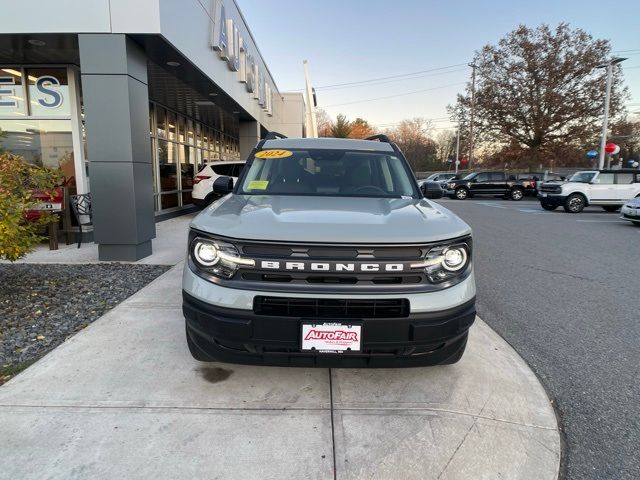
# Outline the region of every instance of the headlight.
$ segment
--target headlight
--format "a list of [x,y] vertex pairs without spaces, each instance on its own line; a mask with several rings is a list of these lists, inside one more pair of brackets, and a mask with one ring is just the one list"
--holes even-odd
[[234,275],[240,265],[254,266],[256,262],[252,259],[241,258],[236,247],[229,243],[201,237],[197,237],[191,242],[190,249],[190,255],[197,268],[221,278],[229,279]]
[[437,246],[430,249],[425,256],[424,261],[410,265],[414,268],[423,268],[429,280],[433,283],[441,283],[445,281],[450,280],[461,274],[466,270],[470,263],[471,242],[451,245]]
[[466,261],[468,256],[464,247],[460,246],[454,246],[448,248],[444,250],[444,258],[442,262],[442,265],[444,269],[450,272],[456,272],[460,270],[466,266]]
[[448,187],[449,189],[453,189],[455,187],[455,183],[448,183]]
[[213,243],[205,242],[200,240],[195,243],[193,250],[194,257],[197,262],[201,265],[206,267],[210,267],[216,264],[220,259],[217,246]]

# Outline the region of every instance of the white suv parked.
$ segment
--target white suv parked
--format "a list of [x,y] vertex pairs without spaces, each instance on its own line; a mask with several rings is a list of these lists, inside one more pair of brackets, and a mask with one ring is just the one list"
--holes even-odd
[[212,162],[205,164],[203,168],[198,172],[194,179],[193,191],[192,192],[193,203],[200,206],[206,206],[220,196],[213,193],[213,184],[216,179],[221,176],[227,176],[232,177],[236,182],[245,164],[245,161],[223,161],[221,162]]
[[609,212],[614,212],[620,209],[627,200],[640,196],[640,170],[606,170],[596,171],[580,171],[571,176],[567,182],[561,183],[543,183],[538,194],[541,205],[545,210],[552,210],[562,205],[567,213],[579,213],[587,206],[591,205],[598,206]]

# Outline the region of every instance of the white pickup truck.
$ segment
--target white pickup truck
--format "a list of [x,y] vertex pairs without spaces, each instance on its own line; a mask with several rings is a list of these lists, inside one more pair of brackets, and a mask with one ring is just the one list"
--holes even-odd
[[618,210],[630,199],[640,196],[640,170],[622,169],[621,170],[581,171],[577,172],[570,177],[567,182],[559,183],[545,183],[541,185],[537,197],[545,210],[553,210],[562,205],[567,213],[579,213],[588,205],[600,206],[608,212],[614,212]]

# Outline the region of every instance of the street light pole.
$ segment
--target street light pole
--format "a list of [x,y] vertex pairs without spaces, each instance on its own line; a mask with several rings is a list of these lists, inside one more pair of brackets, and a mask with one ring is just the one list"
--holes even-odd
[[615,57],[605,64],[598,65],[597,68],[607,68],[607,75],[606,90],[604,106],[604,113],[599,156],[599,170],[604,169],[605,152],[605,148],[607,137],[608,121],[610,100],[613,66],[627,59],[625,58]]
[[307,60],[303,60],[304,67],[305,83],[307,106],[307,137],[314,138],[318,137],[317,121],[316,121],[314,96],[308,69],[308,64]]
[[456,148],[455,170],[455,172],[456,176],[458,174],[459,162],[459,157],[460,137],[460,125],[458,125],[457,133]]
[[473,160],[473,148],[474,140],[473,135],[474,121],[475,99],[475,88],[476,68],[476,64],[469,64],[472,68],[472,77],[471,100],[470,125],[469,142],[469,159],[467,168],[471,171],[471,167]]

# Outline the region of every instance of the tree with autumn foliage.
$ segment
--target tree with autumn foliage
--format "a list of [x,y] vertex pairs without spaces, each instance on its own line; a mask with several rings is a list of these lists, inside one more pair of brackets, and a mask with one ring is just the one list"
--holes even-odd
[[627,119],[626,117],[612,124],[610,134],[608,140],[620,146],[619,158],[624,158],[626,167],[626,161],[632,159],[640,162],[640,120]]
[[[473,62],[476,66],[475,131],[476,144],[491,143],[495,145],[494,152],[504,149],[519,166],[547,166],[551,160],[562,160],[561,156],[569,148],[578,151],[594,145],[601,124],[606,80],[606,69],[596,68],[611,58],[611,46],[607,40],[596,39],[581,29],[573,29],[565,22],[552,29],[547,25],[532,28],[522,25],[502,38],[496,45],[487,45],[475,54]],[[614,120],[622,111],[627,92],[622,83],[622,70],[615,65],[612,80],[610,115]],[[458,96],[456,105],[448,107],[452,117],[461,124],[463,133],[468,133],[471,87],[468,83],[465,95]]]
[[361,118],[356,118],[351,124],[351,131],[348,138],[357,139],[364,139],[371,136],[375,134],[374,130],[367,121]]
[[332,120],[326,111],[320,108],[316,108],[315,111],[316,117],[316,121],[318,132],[318,137],[331,137],[331,132]]
[[415,172],[433,170],[442,168],[442,164],[436,160],[437,150],[437,146],[435,141],[431,137],[432,124],[424,118],[417,117],[412,119],[406,119],[393,129],[387,130],[386,134],[395,142],[404,154],[412,168]]

